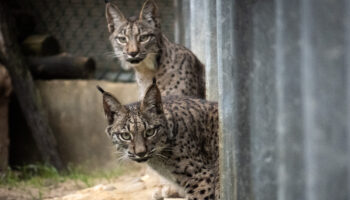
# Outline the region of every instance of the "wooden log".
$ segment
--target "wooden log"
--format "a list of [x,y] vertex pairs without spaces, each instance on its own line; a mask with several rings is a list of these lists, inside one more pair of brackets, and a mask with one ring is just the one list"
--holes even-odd
[[8,167],[9,146],[8,121],[8,107],[9,97],[12,90],[11,80],[9,75],[6,69],[3,65],[0,64],[0,173],[6,171]]
[[31,35],[26,38],[22,43],[23,49],[24,54],[28,55],[39,56],[46,56],[55,55],[59,53],[60,53],[60,47],[58,42],[57,39],[50,35]]
[[64,53],[56,56],[42,57],[34,57],[28,59],[31,73],[32,73],[34,79],[85,79],[92,78],[95,70],[95,62],[92,58],[84,57],[74,57],[68,54]]
[[39,92],[36,87],[27,66],[21,53],[20,47],[17,42],[16,33],[15,35],[16,29],[11,12],[8,7],[8,1],[0,1],[0,61],[7,69],[11,77],[14,91],[17,97],[25,118],[38,148],[44,160],[54,166],[59,170],[65,169],[58,152],[56,139],[53,134],[51,127],[49,126],[48,119],[44,110]]

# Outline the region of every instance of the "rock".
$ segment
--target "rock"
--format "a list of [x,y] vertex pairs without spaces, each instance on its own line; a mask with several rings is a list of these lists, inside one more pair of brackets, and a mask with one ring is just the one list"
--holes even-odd
[[105,191],[112,191],[118,189],[114,186],[112,185],[106,185],[108,186],[104,186],[103,189]]
[[146,188],[145,184],[142,182],[135,182],[137,183],[133,183],[126,186],[124,190],[123,188],[123,192],[128,192],[126,193],[134,192],[138,191],[143,190]]
[[90,188],[94,191],[99,191],[103,190],[104,186],[101,184],[99,184],[97,185],[92,188]]
[[164,198],[164,200],[186,200],[183,198]]

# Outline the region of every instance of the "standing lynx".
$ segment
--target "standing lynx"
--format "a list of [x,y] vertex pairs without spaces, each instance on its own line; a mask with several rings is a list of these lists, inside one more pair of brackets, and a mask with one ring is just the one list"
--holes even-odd
[[217,103],[210,102],[200,99],[193,99],[188,97],[172,96],[162,98],[155,82],[146,91],[143,101],[125,106],[121,105],[118,100],[109,93],[99,89],[103,94],[103,106],[108,119],[109,124],[106,131],[119,151],[123,152],[124,156],[137,162],[145,162],[160,174],[183,189],[188,200],[200,200],[219,199],[218,134],[218,114]]
[[111,42],[115,53],[121,62],[123,68],[128,69],[132,68],[135,72],[136,78],[139,88],[140,98],[142,98],[148,86],[152,84],[152,78],[156,77],[158,86],[162,96],[171,95],[189,96],[199,98],[205,98],[205,75],[204,67],[201,63],[191,51],[180,45],[171,42],[161,33],[160,22],[158,14],[158,8],[153,0],[147,0],[144,4],[140,13],[139,17],[126,18],[114,3],[107,3],[106,8],[106,15]]

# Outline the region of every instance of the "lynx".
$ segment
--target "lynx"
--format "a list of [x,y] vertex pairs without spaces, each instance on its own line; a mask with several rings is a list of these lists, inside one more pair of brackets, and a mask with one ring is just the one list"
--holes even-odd
[[141,100],[148,86],[152,84],[152,78],[156,77],[158,86],[163,96],[170,95],[174,95],[187,96],[205,99],[205,71],[203,65],[191,51],[180,45],[170,42],[167,38],[161,31],[159,15],[157,6],[153,0],[147,0],[142,7],[139,17],[135,17],[125,18],[117,6],[111,2],[106,4],[106,15],[110,36],[110,40],[114,49],[115,54],[121,62],[123,68],[128,69],[132,68],[135,72],[135,76],[139,87],[139,95]]
[[187,200],[198,200],[219,199],[218,134],[218,112],[217,103],[209,102],[205,100],[186,97],[174,96],[162,97],[158,88],[155,82],[147,89],[143,101],[123,106],[118,100],[109,93],[99,88],[103,95],[103,107],[108,120],[108,124],[106,131],[113,143],[119,151],[123,152],[124,156],[136,162],[145,162],[152,168],[170,181],[182,188],[185,191]]

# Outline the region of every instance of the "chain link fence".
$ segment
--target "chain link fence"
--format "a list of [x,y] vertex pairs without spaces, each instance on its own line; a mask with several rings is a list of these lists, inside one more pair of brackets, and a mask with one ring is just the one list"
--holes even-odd
[[[133,71],[126,71],[121,68],[117,58],[114,57],[113,50],[108,38],[109,36],[105,16],[105,5],[104,0],[29,0],[21,2],[22,6],[33,15],[36,23],[35,32],[41,34],[50,34],[57,38],[61,46],[62,50],[73,55],[86,56],[91,57],[97,62],[95,78],[113,81],[134,81]],[[174,4],[174,0],[157,0],[162,19],[162,28],[164,32],[170,40],[174,39],[174,20],[175,13]],[[126,16],[138,15],[144,0],[121,0],[114,1]]]

